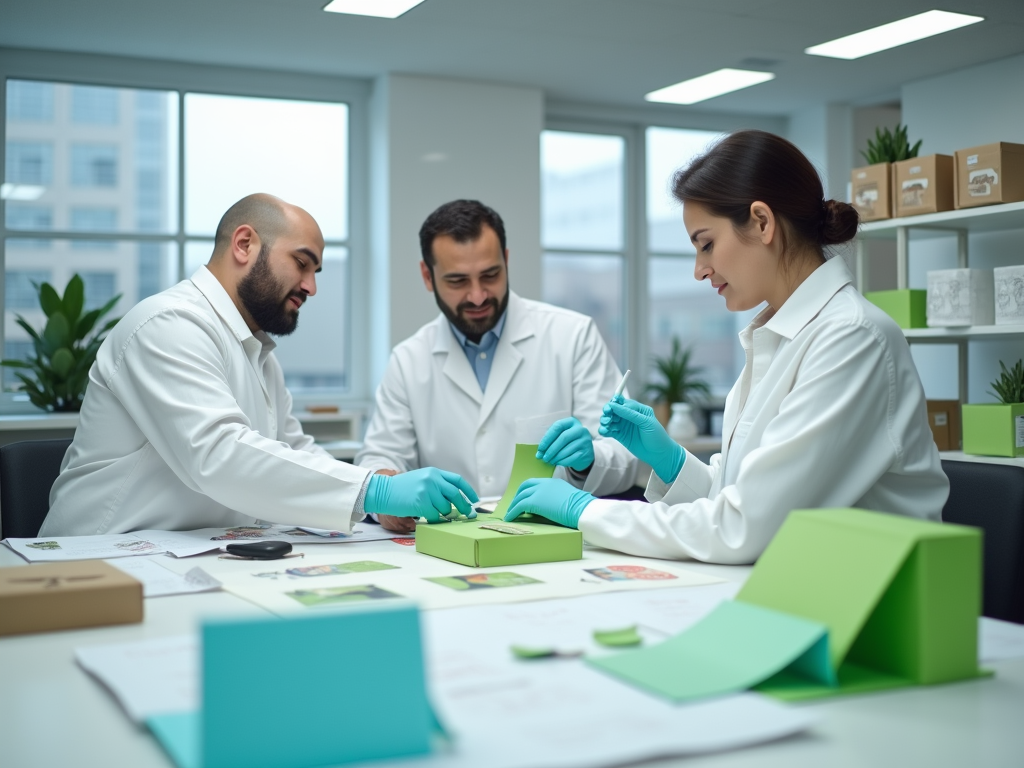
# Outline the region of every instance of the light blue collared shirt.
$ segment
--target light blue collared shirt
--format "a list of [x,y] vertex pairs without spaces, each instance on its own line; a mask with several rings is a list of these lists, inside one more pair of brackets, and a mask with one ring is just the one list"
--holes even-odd
[[463,333],[450,323],[452,331],[465,353],[478,381],[481,391],[485,391],[493,360],[493,356],[501,336],[507,315],[507,309],[493,328],[482,336],[479,344],[470,341]]

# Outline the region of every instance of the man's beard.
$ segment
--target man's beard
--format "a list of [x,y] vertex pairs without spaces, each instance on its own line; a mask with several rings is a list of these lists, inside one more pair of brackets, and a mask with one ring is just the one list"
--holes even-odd
[[[471,341],[478,343],[484,334],[493,329],[497,324],[507,307],[509,296],[509,288],[500,302],[495,298],[490,298],[480,305],[469,302],[462,302],[454,310],[443,301],[436,290],[434,292],[436,303],[448,321]],[[481,320],[472,320],[464,315],[466,308],[479,309],[489,305],[495,309],[490,316]]]
[[291,308],[290,298],[297,295],[304,303],[306,295],[298,291],[287,294],[284,299],[280,298],[285,289],[274,277],[269,264],[269,245],[263,244],[256,261],[250,271],[239,283],[237,288],[239,299],[257,326],[266,333],[283,336],[290,334],[296,329],[298,322],[298,312]]

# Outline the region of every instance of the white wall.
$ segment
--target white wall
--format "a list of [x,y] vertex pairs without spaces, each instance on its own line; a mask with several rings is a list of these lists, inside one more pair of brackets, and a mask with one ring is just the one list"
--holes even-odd
[[504,219],[510,252],[509,265],[512,288],[523,296],[540,298],[540,167],[539,142],[544,120],[543,92],[538,89],[459,80],[392,74],[376,81],[372,106],[372,155],[373,321],[371,325],[373,385],[378,381],[391,348],[438,314],[432,295],[425,291],[420,277],[418,232],[426,216],[440,204],[458,198],[475,198],[494,208]]
[[[904,85],[902,92],[902,114],[912,140],[923,139],[921,155],[937,153],[950,154],[959,149],[997,141],[1024,143],[1024,55],[1020,55]],[[970,343],[968,398],[970,402],[991,402],[990,383],[998,373],[998,361],[1003,359],[1009,365],[1024,355],[1024,342],[1019,339]],[[927,395],[932,398],[956,398],[956,348],[942,346],[929,349],[913,347]],[[984,268],[1024,263],[1024,231],[981,234],[969,238],[970,265]],[[957,267],[955,241],[947,239],[912,243],[910,255],[910,288],[925,288],[927,270]]]

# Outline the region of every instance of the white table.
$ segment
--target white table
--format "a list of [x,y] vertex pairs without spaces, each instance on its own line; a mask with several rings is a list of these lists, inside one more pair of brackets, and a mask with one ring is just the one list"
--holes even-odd
[[[916,688],[807,704],[822,713],[821,723],[804,735],[741,751],[648,764],[653,768],[701,768],[705,766],[807,768],[950,766],[1024,766],[1024,659],[992,663],[997,677],[929,688]],[[75,646],[128,641],[192,632],[201,617],[262,614],[262,610],[225,592],[147,599],[143,624],[0,638],[0,764],[6,768],[60,767],[113,768],[120,766],[169,768],[170,762],[149,732],[132,724],[111,697],[73,662]],[[750,568],[687,563],[684,567],[736,581],[744,580]],[[0,566],[24,564],[17,556],[0,546]]]

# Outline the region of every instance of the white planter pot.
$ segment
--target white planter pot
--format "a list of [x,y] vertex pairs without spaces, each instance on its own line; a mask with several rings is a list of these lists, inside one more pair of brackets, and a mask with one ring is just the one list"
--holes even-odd
[[672,403],[671,408],[671,415],[667,429],[669,436],[677,442],[682,443],[695,438],[698,434],[698,428],[693,418],[691,406],[687,403]]

